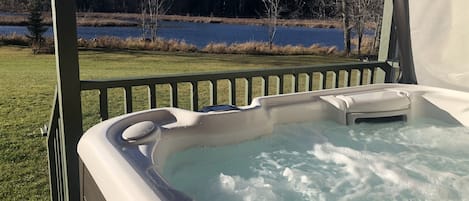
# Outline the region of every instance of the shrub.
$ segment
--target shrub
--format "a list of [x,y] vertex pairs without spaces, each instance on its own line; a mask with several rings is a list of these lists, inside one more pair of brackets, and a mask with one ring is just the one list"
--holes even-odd
[[29,44],[29,40],[26,36],[17,34],[15,33],[11,33],[13,34],[5,35],[0,35],[0,44],[3,45],[11,45],[28,46]]

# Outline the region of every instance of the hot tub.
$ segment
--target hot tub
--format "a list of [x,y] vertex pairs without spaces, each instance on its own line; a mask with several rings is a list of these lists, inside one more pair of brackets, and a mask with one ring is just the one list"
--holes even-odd
[[[414,71],[419,85],[393,84],[383,84],[255,98],[249,106],[223,111],[193,112],[175,108],[164,108],[139,112],[120,116],[103,122],[93,127],[86,132],[78,144],[78,153],[83,165],[82,189],[84,197],[88,200],[190,200],[194,198],[173,187],[164,176],[168,167],[183,167],[191,164],[170,166],[166,164],[172,156],[197,147],[216,147],[229,146],[270,136],[278,126],[307,122],[335,122],[335,125],[353,127],[358,123],[399,121],[412,123],[422,118],[429,118],[463,127],[469,127],[469,83],[466,59],[469,52],[469,45],[466,40],[469,30],[464,27],[467,4],[465,0],[444,1],[416,0],[409,2],[410,18],[410,43],[411,50],[409,56],[412,61],[403,61],[404,73],[411,80]],[[374,174],[410,189],[420,186],[401,178],[395,171],[380,171],[394,168],[380,168],[387,163],[375,163],[369,167]],[[324,144],[310,150],[317,159],[341,164],[346,168],[351,164],[362,164],[350,161],[346,163],[334,156],[327,155],[327,151],[335,148],[331,145]],[[453,188],[462,189],[469,185],[469,179],[465,173],[456,171],[434,178],[426,178],[439,183],[441,178],[464,178],[454,180]],[[459,192],[455,198],[451,190],[441,190],[437,187],[430,195],[442,195],[441,199],[469,199],[469,192]],[[237,177],[220,174],[221,182],[229,189],[236,189],[233,183]],[[288,180],[294,180],[295,170],[282,168],[281,173]],[[444,147],[454,146],[465,150],[463,146],[455,146],[466,138],[461,137],[447,143]],[[406,38],[401,29],[400,35],[401,49]],[[311,182],[311,177],[306,177],[303,182]],[[328,188],[322,188],[321,191],[333,191]],[[421,171],[433,172],[425,168]],[[392,197],[398,199],[405,199],[405,197]],[[266,188],[270,185],[261,182]],[[374,200],[383,198],[377,195]],[[256,198],[247,196],[247,200]],[[432,23],[425,23],[429,18]]]
[[256,98],[251,105],[237,110],[202,113],[173,108],[166,108],[151,110],[120,116],[101,123],[88,130],[79,143],[78,152],[86,168],[85,183],[94,181],[106,200],[192,200],[188,196],[171,187],[162,175],[166,160],[173,154],[194,147],[207,147],[229,145],[255,139],[271,134],[275,126],[300,122],[333,121],[343,125],[352,125],[358,122],[380,119],[384,121],[396,119],[409,122],[422,117],[437,119],[454,124],[469,126],[469,94],[463,92],[424,86],[393,84],[384,84],[342,89],[330,90]]

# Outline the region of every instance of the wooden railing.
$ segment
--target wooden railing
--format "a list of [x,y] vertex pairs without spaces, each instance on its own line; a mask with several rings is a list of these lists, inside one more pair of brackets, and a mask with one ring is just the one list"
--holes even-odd
[[[228,96],[228,104],[237,105],[241,104],[246,105],[250,103],[253,98],[253,87],[261,88],[261,95],[276,94],[281,94],[293,92],[306,91],[311,91],[315,89],[320,89],[344,87],[377,83],[392,82],[394,75],[392,69],[387,63],[381,62],[370,62],[366,63],[343,64],[287,68],[278,68],[254,70],[248,70],[225,72],[213,72],[193,74],[170,75],[130,79],[94,80],[85,80],[81,81],[81,87],[82,91],[95,90],[99,90],[99,105],[101,119],[105,120],[109,118],[108,99],[108,89],[120,88],[124,91],[124,112],[129,113],[133,111],[132,92],[132,87],[147,87],[148,91],[148,108],[157,108],[157,85],[168,85],[170,89],[168,94],[163,94],[169,97],[169,107],[179,107],[178,93],[180,88],[179,84],[188,84],[190,89],[190,110],[199,110],[199,99],[203,96],[209,96],[209,105],[214,105],[218,104],[218,98],[221,94],[217,86],[220,81],[228,81],[228,93],[224,94]],[[198,87],[200,82],[209,82],[209,94],[201,94]],[[260,86],[254,86],[253,78],[261,78]],[[244,94],[240,95],[237,91],[237,87],[244,87]],[[288,84],[290,90],[286,92],[285,88],[287,80],[292,82]],[[244,86],[237,86],[238,81],[244,81]],[[241,102],[236,99],[240,97],[244,97]],[[304,79],[299,79],[301,75]],[[273,79],[276,83],[271,83]]]

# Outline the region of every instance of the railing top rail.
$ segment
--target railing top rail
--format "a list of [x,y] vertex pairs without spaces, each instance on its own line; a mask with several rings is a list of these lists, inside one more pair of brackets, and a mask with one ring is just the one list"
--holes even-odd
[[248,69],[231,71],[217,72],[208,72],[185,74],[177,74],[161,75],[149,77],[126,78],[118,79],[88,80],[81,80],[81,90],[92,90],[110,88],[127,87],[160,84],[175,83],[201,81],[226,79],[241,78],[269,76],[312,72],[312,68],[316,72],[322,72],[343,70],[352,69],[361,69],[379,67],[386,71],[390,70],[392,68],[387,62],[359,62],[355,63],[346,63],[326,65],[318,65],[294,67],[271,68],[263,69]]

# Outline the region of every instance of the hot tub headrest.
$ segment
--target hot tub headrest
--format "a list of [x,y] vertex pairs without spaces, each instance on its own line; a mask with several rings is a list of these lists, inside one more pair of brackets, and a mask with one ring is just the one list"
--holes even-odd
[[346,108],[347,113],[354,113],[358,112],[362,113],[367,112],[381,112],[394,111],[408,109],[410,106],[410,100],[407,93],[400,91],[377,91],[373,92],[365,92],[353,94],[339,95],[335,97],[342,100],[345,102]]
[[369,91],[337,95],[321,96],[321,99],[329,104],[336,109],[338,118],[337,121],[345,124],[349,124],[354,121],[349,119],[353,117],[353,119],[361,117],[385,117],[390,115],[405,114],[410,108],[411,102],[408,93],[402,91],[390,90],[383,90],[379,91]]

